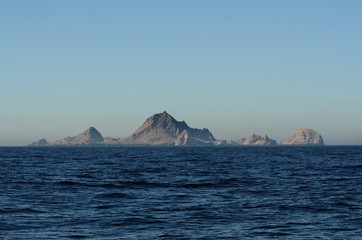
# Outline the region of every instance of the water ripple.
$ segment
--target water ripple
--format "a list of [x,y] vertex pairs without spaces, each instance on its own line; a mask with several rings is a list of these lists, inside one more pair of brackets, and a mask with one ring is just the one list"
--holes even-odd
[[233,148],[205,148],[0,148],[0,239],[272,239],[358,239],[362,234],[362,147],[319,147]]

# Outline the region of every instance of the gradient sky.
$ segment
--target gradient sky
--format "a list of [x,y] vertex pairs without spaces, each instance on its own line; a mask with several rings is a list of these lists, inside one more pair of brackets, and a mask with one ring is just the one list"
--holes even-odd
[[50,142],[67,136],[73,136],[94,125],[104,136],[125,137],[130,134],[151,115],[166,110],[178,120],[184,120],[192,127],[209,128],[216,138],[231,140],[255,133],[263,135],[267,134],[279,142],[286,139],[298,128],[309,127],[321,133],[327,144],[362,144],[362,0],[305,0],[301,1],[279,0],[220,1],[204,0],[161,1],[121,0],[61,0],[57,1],[41,0],[1,0],[0,8],[0,145],[23,145],[44,137]]

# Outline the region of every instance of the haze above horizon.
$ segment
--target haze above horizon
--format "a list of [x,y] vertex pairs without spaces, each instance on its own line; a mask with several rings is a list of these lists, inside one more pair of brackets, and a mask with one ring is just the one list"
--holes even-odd
[[185,120],[189,126],[196,128],[208,128],[217,139],[234,140],[253,133],[271,136],[279,142],[286,139],[298,128],[311,128],[322,134],[327,145],[344,144],[362,145],[362,59],[362,33],[360,29],[362,1],[352,0],[289,1],[285,0],[235,1],[208,0],[190,1],[120,1],[80,0],[47,1],[3,0],[0,5],[0,107],[0,145],[24,145],[44,137],[52,141],[77,134],[90,126],[96,127],[104,136],[125,137],[135,131],[149,116],[166,110],[179,121]]

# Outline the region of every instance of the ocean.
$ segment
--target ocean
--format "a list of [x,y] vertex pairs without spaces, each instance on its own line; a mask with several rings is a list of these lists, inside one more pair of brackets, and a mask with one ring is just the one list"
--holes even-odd
[[0,147],[0,239],[189,239],[362,239],[362,146],[327,146],[323,147],[132,147],[93,147],[42,147]]

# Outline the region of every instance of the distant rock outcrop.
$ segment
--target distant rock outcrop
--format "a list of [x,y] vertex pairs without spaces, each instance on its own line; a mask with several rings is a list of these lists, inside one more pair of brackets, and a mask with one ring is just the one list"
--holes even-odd
[[80,134],[76,136],[72,137],[67,137],[63,139],[55,141],[53,145],[86,145],[103,144],[104,139],[100,132],[93,127],[91,127],[87,129],[87,130]]
[[129,145],[154,145],[177,146],[192,146],[215,145],[223,145],[227,143],[224,141],[216,140],[208,129],[200,129],[190,128],[184,121],[180,122],[175,119],[165,111],[165,112],[153,115],[146,120],[133,134],[126,138],[120,141],[120,144]]
[[231,141],[231,144],[234,145],[253,146],[276,146],[278,145],[276,141],[270,138],[266,135],[263,137],[259,135],[252,134],[252,135],[247,138],[248,139],[242,138],[240,139],[235,141]]
[[120,138],[116,138],[106,137],[103,142],[105,145],[114,145],[119,144],[121,139]]
[[308,128],[304,128],[302,129],[298,129],[294,134],[294,135],[287,140],[281,143],[283,145],[324,145],[324,142],[322,137],[320,134],[313,130]]
[[44,139],[41,139],[37,141],[30,144],[28,145],[31,146],[44,146],[49,145],[48,141],[47,140],[43,138]]

